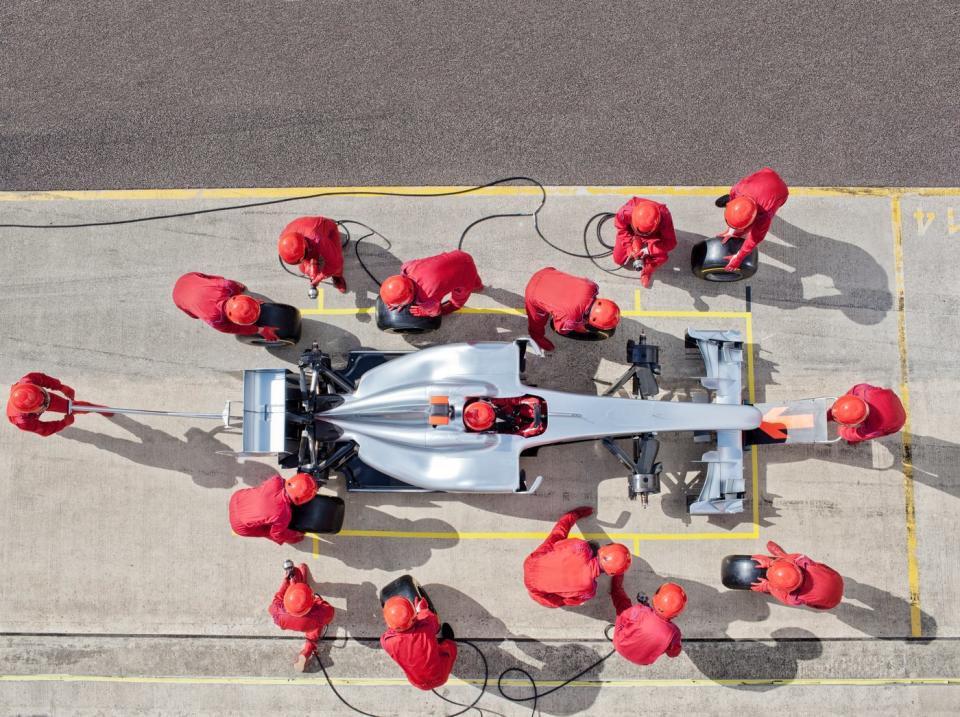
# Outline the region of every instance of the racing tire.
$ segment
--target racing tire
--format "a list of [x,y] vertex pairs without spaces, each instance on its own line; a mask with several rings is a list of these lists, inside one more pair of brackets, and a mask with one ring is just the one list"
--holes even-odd
[[264,302],[261,306],[261,314],[255,326],[269,326],[274,327],[279,340],[275,341],[268,340],[258,334],[238,337],[245,343],[270,348],[280,348],[295,345],[301,339],[302,323],[300,311],[295,307],[283,304]]
[[382,588],[380,592],[380,603],[382,608],[386,601],[390,598],[398,595],[407,598],[411,603],[415,603],[418,598],[422,598],[426,600],[431,611],[435,613],[437,612],[430,598],[418,581],[410,575],[406,574],[394,580]]
[[748,555],[729,555],[724,557],[721,563],[721,580],[723,585],[729,589],[742,590],[749,590],[752,583],[766,576],[766,569],[761,567]]
[[409,305],[395,311],[388,308],[378,295],[376,306],[376,322],[379,329],[387,333],[404,334],[421,334],[436,330],[440,328],[442,320],[442,316],[428,317],[418,317],[411,315]]
[[616,332],[617,327],[607,330],[598,329],[591,327],[587,332],[571,332],[564,334],[557,332],[551,318],[550,326],[559,337],[580,341],[591,342],[601,341],[612,337]]
[[693,248],[691,255],[691,268],[695,276],[706,281],[715,282],[734,282],[752,277],[757,271],[759,260],[759,250],[755,249],[742,263],[738,271],[729,272],[724,269],[728,262],[728,257],[737,253],[744,242],[743,238],[732,238],[724,245],[719,237],[713,237],[698,242]]
[[305,533],[332,534],[338,533],[341,529],[343,524],[345,511],[345,503],[341,498],[333,496],[318,495],[303,505],[291,505],[292,517],[289,525],[289,529]]

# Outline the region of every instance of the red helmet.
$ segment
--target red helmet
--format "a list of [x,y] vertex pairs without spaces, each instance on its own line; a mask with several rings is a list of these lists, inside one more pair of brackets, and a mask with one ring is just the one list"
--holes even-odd
[[869,405],[862,399],[856,396],[850,395],[844,395],[837,399],[831,408],[831,412],[834,419],[837,423],[848,426],[857,426],[864,422],[869,414]]
[[729,227],[735,230],[743,230],[749,227],[755,219],[758,211],[756,202],[752,198],[745,196],[740,196],[729,201],[725,208],[724,217],[725,221]]
[[630,565],[632,558],[630,552],[624,545],[617,543],[612,543],[601,547],[598,551],[597,554],[601,567],[606,574],[613,576],[620,575],[626,572]]
[[45,389],[34,384],[28,383],[16,383],[11,388],[9,403],[13,408],[22,413],[41,414],[45,409],[49,400],[49,396]]
[[588,322],[591,326],[601,330],[609,330],[614,328],[619,324],[620,316],[620,310],[617,304],[610,300],[601,298],[596,298],[591,305],[589,313]]
[[413,281],[407,277],[402,275],[393,275],[384,280],[380,288],[380,297],[387,306],[393,309],[405,306],[413,302],[415,295],[415,287]]
[[252,325],[259,319],[260,313],[260,305],[258,301],[252,297],[241,294],[232,297],[227,300],[225,304],[225,312],[227,317],[232,323],[240,325]]
[[310,586],[302,582],[298,582],[289,586],[285,592],[283,598],[283,605],[286,612],[294,616],[302,616],[309,612],[314,603],[314,594]]
[[390,598],[386,601],[383,607],[383,616],[388,627],[400,631],[404,631],[410,628],[413,624],[415,616],[414,608],[412,604],[407,598],[398,595]]
[[494,407],[487,401],[479,400],[467,405],[463,412],[463,419],[465,424],[470,430],[477,431],[486,431],[493,427],[496,419],[496,413]]
[[652,604],[654,611],[665,619],[669,620],[677,616],[684,610],[687,601],[687,597],[682,587],[675,583],[670,582],[662,584],[653,597]]
[[791,592],[797,589],[801,585],[803,578],[803,574],[799,567],[792,561],[785,559],[776,559],[767,570],[766,578],[771,586],[780,590]]
[[659,207],[653,202],[645,199],[640,201],[634,206],[631,216],[631,224],[635,232],[642,234],[650,234],[656,230],[660,221],[660,214]]
[[311,474],[307,473],[298,473],[285,480],[285,488],[288,495],[294,505],[301,505],[310,501],[316,496],[318,488],[315,480]]
[[296,233],[282,234],[278,242],[278,252],[281,258],[285,263],[294,264],[301,262],[305,256],[307,248],[307,243],[305,238],[302,234]]

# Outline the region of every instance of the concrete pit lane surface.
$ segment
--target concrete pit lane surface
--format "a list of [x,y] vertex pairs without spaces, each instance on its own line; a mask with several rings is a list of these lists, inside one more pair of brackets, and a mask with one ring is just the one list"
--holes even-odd
[[[360,243],[360,254],[375,277],[393,274],[403,260],[453,249],[464,227],[486,214],[530,212],[540,199],[536,187],[502,186],[452,198],[333,197],[128,225],[62,230],[0,229],[1,390],[28,371],[41,370],[72,385],[81,399],[121,406],[215,412],[240,395],[243,368],[295,366],[300,348],[266,352],[186,318],[169,299],[174,280],[192,269],[238,279],[258,294],[302,308],[304,347],[315,339],[338,360],[351,348],[403,349],[458,340],[510,340],[525,333],[522,293],[529,274],[545,265],[593,277],[624,312],[616,337],[593,345],[560,340],[553,356],[528,361],[528,381],[545,387],[600,392],[622,373],[626,340],[642,333],[661,348],[661,400],[695,400],[702,366],[684,355],[686,328],[741,329],[749,341],[744,400],[760,402],[838,395],[861,380],[892,387],[904,395],[910,418],[904,433],[861,445],[763,446],[747,464],[746,510],[737,516],[687,516],[685,494],[696,490],[702,446],[687,435],[662,434],[663,490],[645,509],[627,499],[623,468],[597,443],[546,448],[523,462],[528,474],[545,476],[535,495],[346,494],[338,478],[323,490],[347,498],[345,530],[288,546],[234,536],[226,519],[229,495],[276,472],[270,457],[238,462],[239,434],[211,422],[178,418],[80,416],[73,426],[45,440],[7,425],[0,433],[0,526],[0,711],[12,714],[304,714],[347,714],[318,674],[296,675],[291,668],[301,638],[275,629],[266,610],[288,558],[309,563],[318,590],[338,611],[319,652],[340,692],[372,714],[450,714],[457,709],[411,687],[379,647],[378,588],[406,571],[417,577],[459,636],[477,641],[493,678],[512,665],[527,669],[544,689],[582,670],[610,650],[602,629],[614,616],[604,575],[596,598],[580,608],[548,611],[532,602],[522,587],[521,563],[564,511],[586,503],[597,511],[578,526],[588,538],[621,540],[635,553],[626,591],[652,593],[664,579],[679,582],[689,595],[681,657],[641,669],[615,656],[537,704],[541,714],[753,713],[782,700],[801,713],[848,714],[955,713],[960,677],[960,573],[950,539],[960,496],[957,478],[956,310],[960,297],[950,261],[956,238],[960,190],[794,188],[761,247],[760,271],[747,283],[711,284],[695,280],[688,267],[692,245],[723,228],[713,201],[726,187],[551,187],[539,222],[546,237],[565,249],[580,253],[585,220],[638,194],[669,204],[680,244],[646,291],[632,272],[603,273],[588,261],[557,253],[536,238],[529,216],[479,224],[465,239],[487,288],[433,334],[411,337],[380,333],[372,320],[376,287],[357,263],[354,242],[346,248],[347,295],[325,287],[316,300],[276,263],[275,238],[289,220],[309,213],[358,220],[383,233]],[[306,189],[0,193],[3,223],[77,223],[198,210],[314,192]],[[760,552],[768,539],[833,566],[845,577],[845,600],[832,612],[788,608],[763,595],[723,589],[718,568],[724,554]],[[463,645],[452,679],[440,693],[462,703],[474,700],[484,675],[476,654]],[[505,702],[492,686],[478,707],[505,715],[529,715],[530,706]],[[512,695],[530,694],[526,682],[514,672],[503,688]]]

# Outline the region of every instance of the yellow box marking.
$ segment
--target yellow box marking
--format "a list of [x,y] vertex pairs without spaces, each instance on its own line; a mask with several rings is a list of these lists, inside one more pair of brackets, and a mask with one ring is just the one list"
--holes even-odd
[[922,633],[920,589],[917,553],[916,513],[912,456],[912,441],[909,402],[909,368],[907,346],[905,304],[905,285],[903,269],[902,222],[901,199],[895,195],[891,200],[891,215],[894,245],[896,289],[897,293],[897,325],[900,372],[901,376],[900,393],[906,418],[901,434],[902,447],[901,454],[905,507],[907,558],[911,633],[912,637],[920,637]]

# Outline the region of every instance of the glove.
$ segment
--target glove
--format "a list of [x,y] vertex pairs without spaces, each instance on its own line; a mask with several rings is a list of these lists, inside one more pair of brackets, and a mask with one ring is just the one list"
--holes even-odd
[[274,328],[270,327],[261,327],[258,332],[261,337],[268,341],[279,341],[279,338]]
[[410,314],[415,317],[424,317],[428,315],[423,308],[415,304],[410,307]]
[[724,245],[727,241],[735,235],[735,230],[731,228],[716,235],[717,238],[721,238]]
[[577,515],[578,519],[587,517],[593,514],[594,512],[593,508],[589,506],[582,506],[570,511]]
[[751,584],[750,590],[758,592],[768,592],[768,582],[766,578],[760,578],[755,582]]
[[545,351],[555,351],[555,345],[548,339],[544,338],[544,339],[537,341],[537,344]]
[[346,293],[347,289],[347,285],[344,278],[340,277],[333,277],[332,282],[335,288],[341,293]]
[[764,569],[769,568],[773,561],[773,559],[769,556],[761,554],[760,554],[750,556],[757,563],[759,568]]
[[636,602],[641,605],[648,607],[650,607],[649,597],[647,595],[638,592],[636,596]]
[[455,312],[460,308],[449,301],[446,301],[441,304],[441,315],[445,316]]
[[429,609],[429,605],[425,599],[421,598],[417,598],[414,604],[415,611],[418,612],[425,609]]

